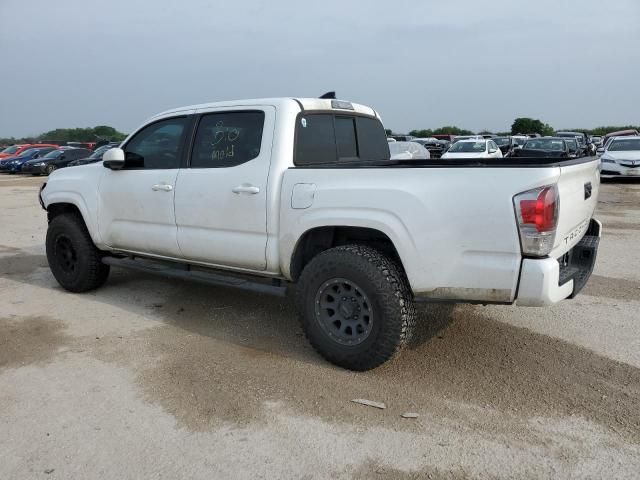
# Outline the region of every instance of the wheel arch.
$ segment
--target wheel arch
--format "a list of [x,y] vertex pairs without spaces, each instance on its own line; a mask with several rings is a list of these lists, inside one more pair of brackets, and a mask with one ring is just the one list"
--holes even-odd
[[99,245],[100,241],[96,220],[90,214],[85,204],[78,194],[78,198],[61,197],[47,198],[47,202],[46,207],[48,222],[57,216],[64,214],[76,214],[81,218],[91,237],[95,245]]
[[297,281],[304,267],[316,256],[322,252],[337,246],[353,244],[370,246],[380,251],[396,262],[400,268],[404,270],[403,262],[396,246],[388,235],[382,231],[375,228],[345,225],[332,225],[309,228],[298,239],[290,257],[289,272],[292,281]]

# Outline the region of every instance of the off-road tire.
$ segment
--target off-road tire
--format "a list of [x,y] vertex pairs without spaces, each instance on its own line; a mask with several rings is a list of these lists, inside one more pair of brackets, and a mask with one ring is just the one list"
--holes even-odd
[[[416,312],[412,294],[405,275],[401,268],[392,260],[374,248],[360,245],[346,245],[329,249],[317,255],[305,267],[299,279],[296,291],[296,304],[306,336],[313,347],[319,354],[331,363],[350,370],[363,371],[375,368],[392,358],[410,339],[416,319]],[[357,345],[344,345],[333,339],[322,325],[321,315],[317,313],[316,304],[319,293],[333,279],[344,279],[354,283],[371,300],[372,314],[372,323],[368,336]]]
[[78,214],[66,213],[54,217],[49,224],[46,237],[46,251],[48,263],[53,274],[60,285],[67,290],[76,293],[84,292],[98,288],[106,282],[110,269],[109,265],[102,264],[102,253],[96,248],[82,219]]

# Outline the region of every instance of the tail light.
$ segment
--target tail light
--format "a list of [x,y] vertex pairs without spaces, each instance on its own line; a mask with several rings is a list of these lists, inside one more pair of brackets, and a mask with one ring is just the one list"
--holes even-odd
[[522,251],[523,255],[542,257],[546,256],[551,252],[555,239],[559,210],[559,198],[556,184],[522,192],[514,197],[514,204],[519,231]]

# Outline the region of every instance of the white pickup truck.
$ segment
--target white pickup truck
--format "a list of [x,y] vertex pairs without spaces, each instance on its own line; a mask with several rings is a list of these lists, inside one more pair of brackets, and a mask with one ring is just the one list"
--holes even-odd
[[120,266],[284,296],[288,290],[294,293],[306,335],[318,352],[332,363],[354,370],[372,369],[389,359],[407,342],[417,318],[414,301],[429,300],[545,306],[573,296],[585,285],[594,265],[602,225],[592,218],[598,197],[599,167],[598,159],[510,159],[390,160],[387,140],[379,115],[372,108],[340,100],[280,98],[213,103],[180,108],[155,115],[117,147],[107,152],[100,163],[55,171],[40,191],[40,202],[48,213],[47,258],[55,278],[67,291],[84,292],[105,283],[111,266]]

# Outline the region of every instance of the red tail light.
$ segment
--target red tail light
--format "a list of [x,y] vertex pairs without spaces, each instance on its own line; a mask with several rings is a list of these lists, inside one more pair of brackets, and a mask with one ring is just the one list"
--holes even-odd
[[523,192],[514,197],[514,204],[520,237],[521,248],[524,255],[543,257],[547,255],[552,251],[555,238],[559,212],[559,202],[557,186],[551,185]]
[[523,224],[535,225],[537,232],[547,232],[555,229],[557,225],[557,196],[555,187],[544,187],[540,192],[535,200],[525,199],[520,200],[520,211]]

